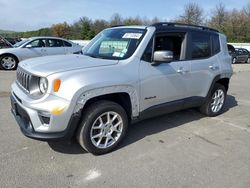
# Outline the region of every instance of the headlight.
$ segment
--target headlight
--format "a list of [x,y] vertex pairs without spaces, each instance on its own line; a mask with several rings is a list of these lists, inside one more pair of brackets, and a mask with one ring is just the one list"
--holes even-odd
[[40,78],[39,81],[39,89],[42,94],[46,93],[46,92],[48,88],[48,82],[46,78]]

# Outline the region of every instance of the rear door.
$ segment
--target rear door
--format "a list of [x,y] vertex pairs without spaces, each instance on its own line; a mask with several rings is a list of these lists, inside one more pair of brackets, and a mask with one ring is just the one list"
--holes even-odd
[[74,49],[74,44],[73,46],[70,42],[64,41],[63,40],[64,46],[65,54],[71,54],[79,51],[82,49]]
[[58,55],[65,54],[65,51],[63,41],[59,39],[47,39],[46,42],[46,46],[47,54],[50,55]]
[[217,55],[220,51],[220,43],[218,34],[212,34],[208,32],[198,32],[192,31],[189,40],[188,55],[190,60],[191,72],[191,80],[189,89],[192,96],[205,97],[210,87],[213,80],[220,72],[220,68],[219,59]]

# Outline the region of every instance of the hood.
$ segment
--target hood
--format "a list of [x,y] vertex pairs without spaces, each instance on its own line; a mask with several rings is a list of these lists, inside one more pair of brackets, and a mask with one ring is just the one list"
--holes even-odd
[[22,61],[19,63],[19,67],[20,67],[29,72],[33,74],[41,76],[46,77],[51,74],[68,71],[96,67],[103,66],[114,65],[118,63],[118,60],[109,60],[93,58],[88,56],[82,55],[76,55],[72,54],[74,55],[62,55],[50,56],[35,58],[30,59]]

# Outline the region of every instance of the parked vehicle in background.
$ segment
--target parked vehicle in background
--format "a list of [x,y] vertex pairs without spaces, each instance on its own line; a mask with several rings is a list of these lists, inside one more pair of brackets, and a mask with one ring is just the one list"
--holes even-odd
[[235,51],[231,54],[232,56],[232,61],[233,65],[235,63],[250,63],[250,53],[247,49],[241,48],[235,48]]
[[229,86],[229,81],[232,75],[232,69],[231,58],[228,52],[226,36],[216,30],[207,27],[170,23],[159,23],[149,26],[126,26],[109,28],[100,33],[84,48],[83,55],[55,56],[39,58],[24,61],[19,64],[17,71],[17,80],[12,84],[11,99],[12,111],[23,133],[28,137],[41,140],[69,139],[75,136],[80,144],[85,150],[94,154],[104,154],[114,149],[124,138],[129,123],[183,109],[195,107],[199,107],[201,112],[207,116],[216,116],[223,112],[223,108]]
[[7,37],[5,39],[10,43],[13,45],[21,41],[23,41],[19,38],[15,38]]
[[61,38],[53,37],[32,37],[19,42],[12,46],[14,48],[0,49],[0,68],[4,70],[12,70],[16,69],[19,62],[25,59],[43,56],[56,55],[65,54],[69,54],[78,53],[82,51],[82,47],[79,45],[67,40]]
[[232,56],[232,55],[235,51],[235,47],[233,45],[229,44],[227,44],[229,54]]

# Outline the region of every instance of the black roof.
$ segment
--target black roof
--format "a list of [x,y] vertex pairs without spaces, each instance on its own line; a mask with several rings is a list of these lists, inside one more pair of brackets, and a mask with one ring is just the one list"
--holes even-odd
[[198,30],[214,32],[219,32],[218,30],[204,26],[193,25],[191,24],[186,24],[170,22],[161,22],[157,23],[150,25],[156,27],[156,30],[160,31],[168,29],[166,28],[172,29],[179,30],[184,28],[190,30]]

